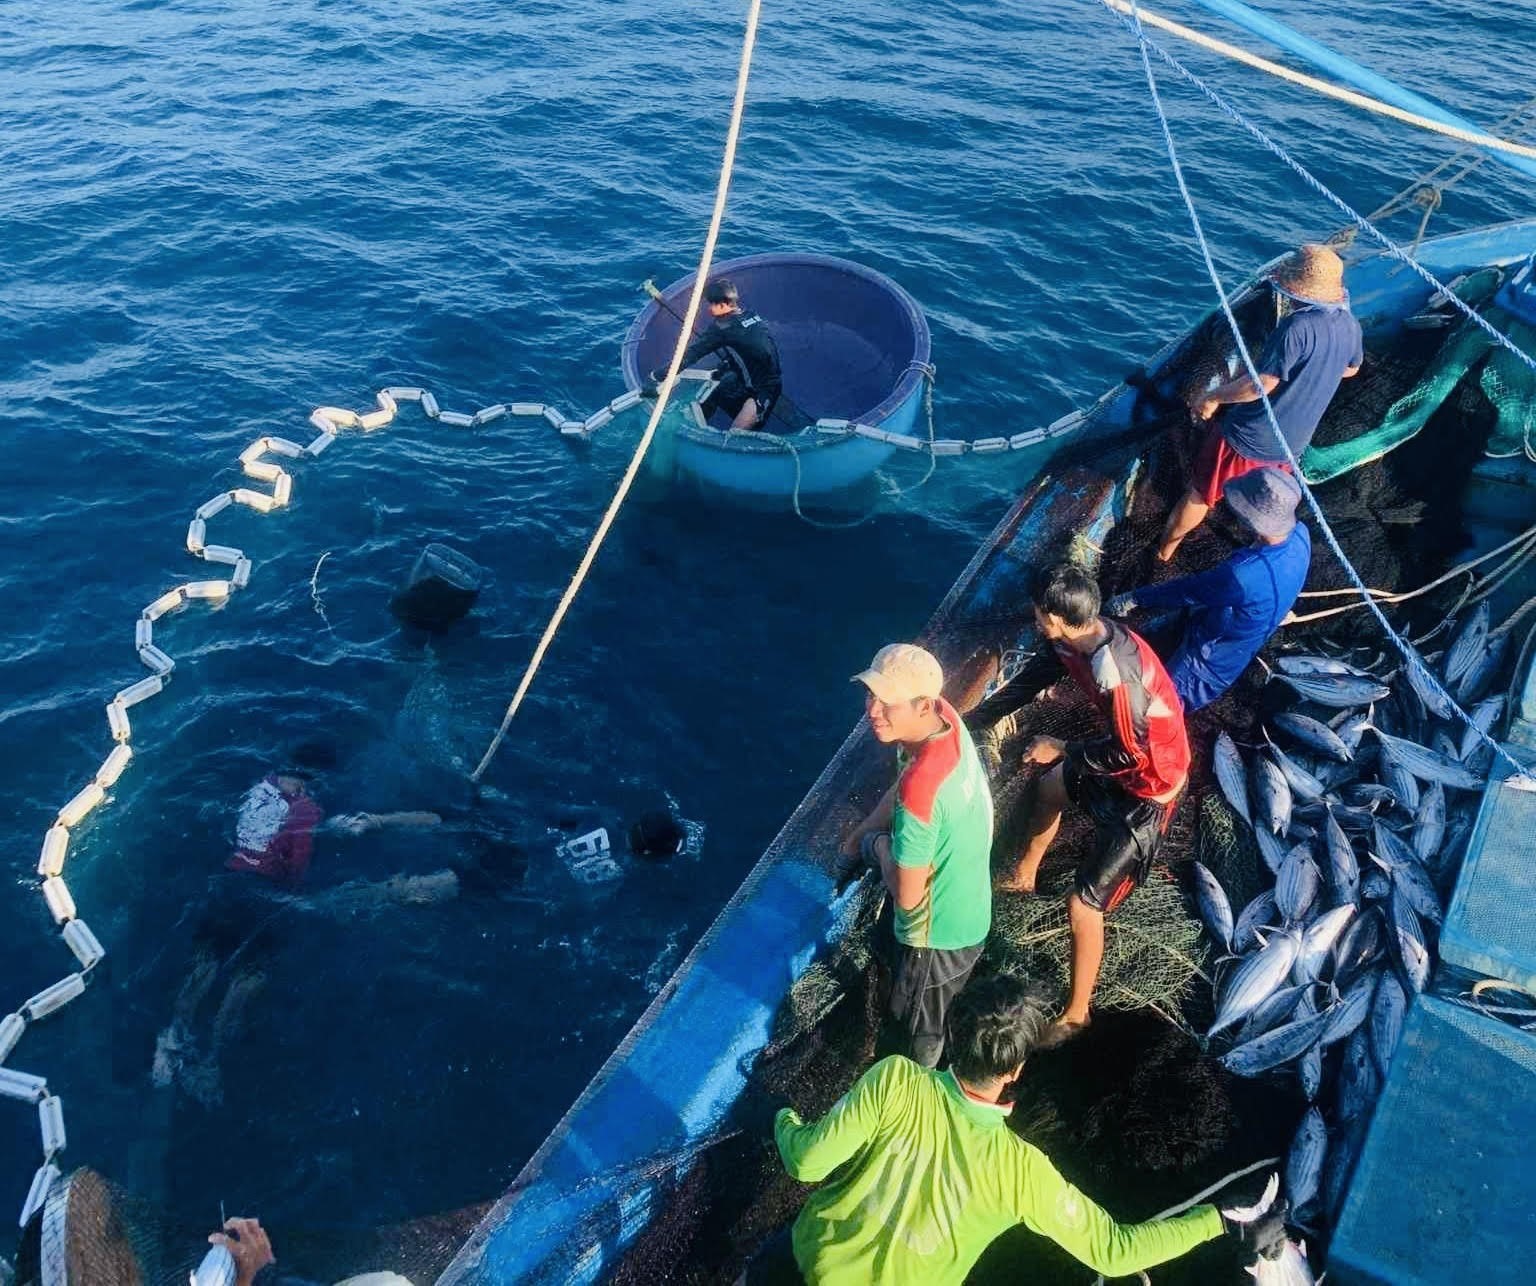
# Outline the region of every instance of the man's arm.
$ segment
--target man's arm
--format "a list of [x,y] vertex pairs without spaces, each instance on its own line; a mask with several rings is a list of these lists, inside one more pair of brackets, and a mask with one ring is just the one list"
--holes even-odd
[[1027,1145],[1021,1154],[1016,1189],[1018,1219],[1035,1232],[1050,1238],[1084,1264],[1107,1277],[1124,1277],[1179,1257],[1195,1247],[1224,1234],[1224,1224],[1215,1206],[1201,1205],[1175,1218],[1135,1224],[1118,1224],[1100,1206],[1066,1181],[1042,1153]]
[[1210,570],[1139,588],[1119,597],[1137,607],[1153,608],[1168,607],[1222,607],[1239,605],[1244,598],[1242,586],[1228,563],[1224,562]]
[[865,835],[890,829],[893,817],[897,786],[893,784],[865,819],[855,827],[843,841],[842,851],[845,856],[856,857]]
[[881,1120],[896,1085],[914,1065],[899,1056],[889,1057],[872,1066],[820,1121],[805,1123],[792,1108],[782,1109],[775,1118],[774,1135],[779,1154],[790,1176],[801,1182],[819,1182],[869,1142]]

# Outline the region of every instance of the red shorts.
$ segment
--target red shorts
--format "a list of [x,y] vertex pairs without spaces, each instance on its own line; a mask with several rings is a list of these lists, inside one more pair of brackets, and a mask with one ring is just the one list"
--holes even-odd
[[1228,482],[1251,471],[1262,468],[1277,468],[1290,474],[1291,470],[1288,462],[1268,462],[1251,460],[1235,452],[1222,436],[1219,427],[1212,425],[1195,459],[1190,487],[1197,492],[1205,505],[1213,507],[1222,497]]

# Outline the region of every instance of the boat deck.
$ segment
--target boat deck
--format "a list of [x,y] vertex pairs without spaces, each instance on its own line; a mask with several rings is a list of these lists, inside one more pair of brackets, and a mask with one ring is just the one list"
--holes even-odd
[[1351,1286],[1444,1286],[1529,1282],[1536,1243],[1536,1208],[1529,1199],[1530,1145],[1536,1122],[1536,1036],[1450,1002],[1423,995],[1413,1004],[1329,1253],[1329,1281]]

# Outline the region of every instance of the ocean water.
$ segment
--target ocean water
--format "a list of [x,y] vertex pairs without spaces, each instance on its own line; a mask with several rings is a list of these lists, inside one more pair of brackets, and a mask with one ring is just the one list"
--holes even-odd
[[[455,1208],[499,1193],[732,891],[859,713],[846,679],[880,643],[913,634],[1036,464],[1028,459],[942,461],[935,480],[847,532],[660,494],[628,506],[488,779],[496,845],[521,844],[530,868],[514,899],[466,898],[345,918],[302,907],[272,920],[261,989],[221,1048],[216,1097],[153,1086],[150,1056],[191,956],[189,918],[227,851],[243,790],[305,742],[327,741],[337,758],[316,789],[328,809],[463,806],[463,786],[628,455],[631,429],[573,447],[541,422],[505,421],[471,436],[405,410],[392,427],[297,465],[293,506],[269,517],[229,510],[209,535],[256,558],[250,589],[223,607],[166,618],[155,637],[179,662],[169,691],[134,711],[136,760],[72,845],[67,880],[111,958],[87,996],[28,1034],[8,1065],[44,1073],[65,1102],[71,1164],[90,1164],[180,1218],[213,1222],[220,1201],[281,1227],[367,1226]],[[236,483],[238,451],[262,432],[305,438],[313,405],[364,406],[382,384],[424,384],[453,410],[525,398],[585,412],[618,393],[617,349],[647,276],[670,281],[693,263],[709,210],[740,36],[736,6],[607,3],[9,2],[0,25],[0,324],[5,466],[0,472],[0,592],[8,609],[0,691],[1,1013],[69,966],[34,887],[41,833],[109,749],[102,702],[141,674],[131,641],[137,611],[169,585],[203,573],[181,544],[195,505]],[[892,275],[920,300],[933,327],[939,434],[971,438],[1035,427],[1097,394],[1209,305],[1208,290],[1155,133],[1139,63],[1116,22],[1089,0],[899,6],[852,0],[836,7],[768,4],[721,255],[799,248],[849,256]],[[1325,14],[1299,0],[1269,0],[1268,9],[1482,122],[1519,104],[1536,14],[1491,0],[1380,3]],[[1181,86],[1164,85],[1221,266],[1233,276],[1339,219]],[[1370,209],[1453,149],[1193,53],[1189,56],[1350,200]],[[553,856],[562,837],[626,820],[665,795],[707,830],[702,854],[667,867],[632,866],[606,891],[581,887]],[[400,634],[386,601],[427,540],[456,544],[492,573],[471,627],[430,646]],[[462,854],[457,835],[321,840],[315,885],[432,872]],[[1448,196],[1434,228],[1530,214],[1529,181],[1488,163]],[[0,1212],[19,1206],[39,1157],[34,1112],[0,1101]]]

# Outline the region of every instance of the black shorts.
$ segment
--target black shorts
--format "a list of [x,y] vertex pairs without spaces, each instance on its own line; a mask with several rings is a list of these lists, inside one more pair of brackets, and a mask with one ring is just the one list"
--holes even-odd
[[701,403],[701,409],[706,419],[716,410],[720,410],[733,420],[749,398],[756,401],[757,419],[751,427],[759,430],[768,423],[781,392],[780,386],[757,388],[748,386],[735,373],[726,373]]
[[1093,851],[1076,870],[1074,891],[1089,906],[1108,916],[1145,880],[1168,827],[1176,801],[1161,803],[1131,795],[1109,779],[1081,771],[1069,763],[1062,772],[1067,797],[1087,813],[1096,827]]

